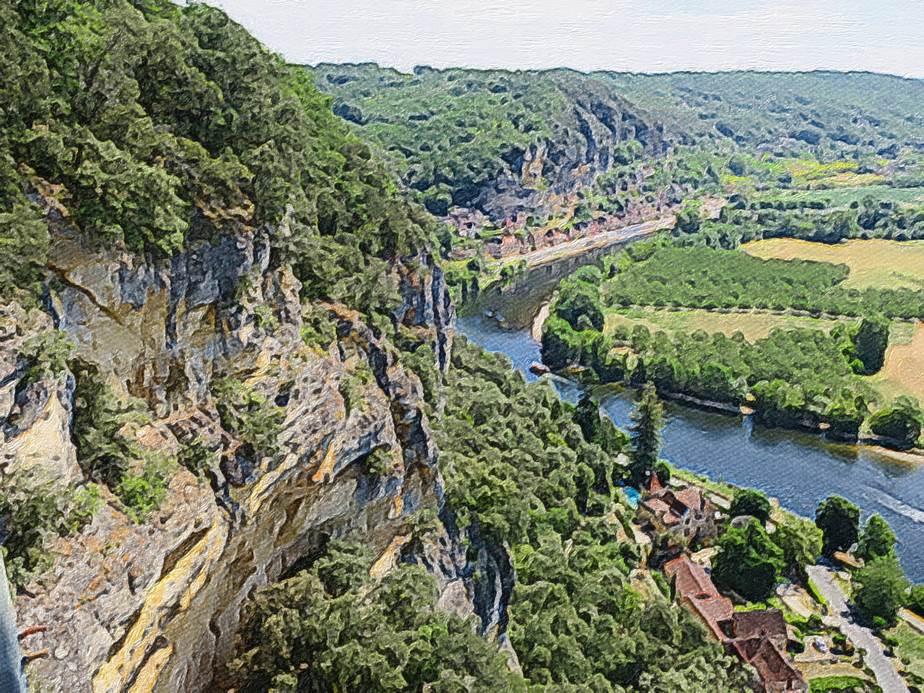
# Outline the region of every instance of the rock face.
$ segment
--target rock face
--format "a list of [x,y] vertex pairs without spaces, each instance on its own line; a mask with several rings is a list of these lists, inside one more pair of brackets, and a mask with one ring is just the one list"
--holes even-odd
[[[68,484],[83,479],[71,439],[74,375],[45,376],[25,387],[20,343],[55,324],[76,343],[76,359],[96,367],[116,392],[145,400],[152,415],[137,437],[149,449],[173,455],[192,435],[208,441],[222,456],[203,480],[182,468],[172,476],[166,502],[142,524],[133,523],[106,489],[103,507],[79,535],[57,540],[54,566],[15,600],[20,624],[48,626],[43,642],[52,655],[29,666],[33,685],[47,691],[198,691],[210,688],[214,672],[230,655],[244,602],[256,588],[290,573],[335,537],[365,541],[379,557],[372,572],[384,572],[400,561],[417,561],[428,567],[441,585],[441,604],[460,613],[477,614],[486,633],[501,635],[513,576],[505,551],[473,541],[479,557],[471,564],[443,507],[436,451],[423,405],[420,381],[401,367],[395,351],[354,313],[338,305],[323,305],[337,335],[327,349],[303,343],[299,284],[286,268],[270,268],[268,246],[258,234],[244,234],[199,246],[168,261],[145,262],[127,253],[90,250],[81,237],[64,229],[53,245],[47,312],[7,309],[0,317],[0,409],[4,472],[39,463]],[[278,455],[246,460],[233,433],[222,429],[209,387],[218,375],[235,378],[283,409]],[[405,301],[395,317],[431,337],[438,364],[445,367],[451,349],[454,316],[440,271],[424,256],[413,270],[396,267]],[[414,537],[411,520],[425,508],[449,520],[425,541]],[[476,571],[489,577],[475,586]]]
[[465,206],[480,210],[494,221],[515,220],[522,216],[560,213],[571,206],[574,193],[593,184],[596,178],[616,165],[620,147],[628,142],[634,142],[653,157],[664,153],[668,147],[662,124],[651,121],[612,91],[592,80],[582,80],[578,85],[564,77],[553,76],[554,81],[568,105],[551,137],[542,140],[523,150],[512,151],[503,159],[507,165],[501,174],[485,184],[474,199]]
[[[646,110],[627,100],[605,75],[584,74],[569,70],[511,72],[417,67],[412,75],[371,64],[351,65],[322,64],[311,68],[317,87],[334,97],[333,111],[391,154],[408,189],[421,192],[421,200],[433,214],[444,217],[465,236],[487,224],[523,226],[527,219],[567,218],[579,203],[578,192],[592,186],[600,175],[625,166],[629,171],[620,172],[623,192],[642,183],[630,174],[647,175],[636,157],[644,152],[647,160],[665,154],[678,134],[666,132],[664,124]],[[499,120],[510,126],[503,146],[492,143]],[[650,204],[646,194],[638,193],[639,204]],[[473,139],[472,132],[489,133]]]

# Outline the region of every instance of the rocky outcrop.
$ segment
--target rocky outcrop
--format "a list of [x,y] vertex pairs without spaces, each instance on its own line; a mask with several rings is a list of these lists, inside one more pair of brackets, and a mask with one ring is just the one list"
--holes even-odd
[[[326,349],[302,341],[298,282],[286,268],[271,268],[268,245],[258,233],[247,232],[200,245],[167,261],[144,261],[126,252],[94,250],[61,222],[51,256],[47,312],[7,311],[0,321],[0,340],[4,342],[0,391],[4,473],[39,462],[69,484],[83,481],[71,439],[73,374],[45,375],[23,388],[25,369],[18,347],[33,334],[55,326],[74,340],[76,361],[94,366],[117,393],[145,401],[150,420],[135,432],[139,445],[172,456],[195,435],[221,455],[203,479],[182,468],[172,476],[166,502],[142,524],[132,523],[110,491],[103,489],[104,506],[78,535],[56,540],[54,566],[15,600],[20,623],[47,625],[44,638],[51,655],[30,665],[32,684],[48,691],[197,691],[210,689],[213,674],[230,655],[244,602],[256,588],[290,573],[319,552],[331,537],[364,541],[379,557],[372,572],[385,572],[398,561],[420,561],[438,577],[444,607],[480,617],[486,632],[499,633],[513,572],[502,549],[479,549],[479,565],[494,565],[490,586],[478,587],[455,532],[441,524],[424,540],[414,534],[414,522],[424,510],[439,518],[443,508],[442,485],[418,379],[401,367],[395,350],[353,312],[336,305],[323,305],[337,337]],[[222,429],[210,389],[217,376],[236,379],[283,410],[277,454],[248,460],[233,432]],[[449,363],[454,317],[441,271],[425,256],[414,267],[396,267],[404,301],[395,318],[431,339],[439,366]]]
[[624,161],[622,147],[631,142],[653,157],[667,152],[668,144],[662,125],[648,118],[602,83],[592,79],[573,80],[573,76],[551,73],[546,77],[556,85],[567,105],[553,126],[551,137],[544,138],[525,149],[512,150],[504,159],[507,166],[498,176],[487,182],[468,206],[482,211],[497,223],[506,219],[515,220],[526,215],[538,216],[560,214],[574,205],[574,193],[593,184],[597,177]]

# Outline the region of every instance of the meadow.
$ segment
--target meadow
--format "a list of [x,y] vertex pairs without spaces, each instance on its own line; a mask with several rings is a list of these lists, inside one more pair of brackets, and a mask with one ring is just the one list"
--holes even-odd
[[896,241],[881,239],[853,239],[834,244],[830,244],[787,238],[775,238],[755,241],[744,244],[741,248],[750,255],[764,259],[792,260],[797,259],[846,265],[851,271],[841,285],[846,288],[864,289],[869,288],[887,289],[906,288],[914,290],[924,289],[924,241]]
[[924,187],[901,188],[884,185],[857,185],[848,187],[781,190],[776,189],[756,194],[753,199],[760,200],[768,199],[788,201],[793,200],[808,202],[819,200],[826,202],[833,207],[846,207],[855,202],[859,202],[867,198],[871,198],[878,201],[893,202],[901,204],[924,204]]
[[773,329],[793,329],[797,328],[816,329],[828,332],[839,322],[834,319],[818,319],[810,317],[763,311],[733,312],[724,312],[694,309],[670,310],[647,307],[614,308],[607,310],[605,316],[605,331],[610,334],[618,326],[633,327],[641,323],[651,332],[659,331],[690,333],[701,330],[711,334],[720,333],[730,336],[736,332],[741,332],[747,341],[752,342],[768,336]]
[[890,399],[902,395],[910,395],[924,402],[924,323],[894,323],[890,334],[889,347],[886,353],[884,366],[880,372],[868,378],[870,383],[883,397]]

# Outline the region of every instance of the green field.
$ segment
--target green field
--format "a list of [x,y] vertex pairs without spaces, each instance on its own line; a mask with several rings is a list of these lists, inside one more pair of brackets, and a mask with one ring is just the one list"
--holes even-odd
[[745,312],[722,312],[697,309],[669,310],[646,307],[612,308],[606,312],[605,331],[610,332],[619,325],[632,327],[638,324],[644,325],[652,332],[658,331],[690,333],[701,330],[711,333],[720,332],[729,336],[740,331],[748,341],[752,342],[767,336],[775,328],[787,329],[806,328],[828,331],[839,321],[801,316],[757,311]]
[[886,399],[902,395],[910,395],[924,402],[924,324],[894,323],[884,366],[880,372],[868,378],[870,382]]
[[757,194],[755,198],[759,200],[768,199],[811,201],[818,200],[827,200],[831,206],[844,207],[869,197],[879,201],[887,201],[905,204],[924,204],[924,188],[899,188],[882,185],[852,186],[828,189],[773,190]]
[[924,636],[907,623],[900,620],[897,625],[885,633],[889,638],[893,638],[898,642],[894,649],[897,657],[901,663],[904,670],[910,674],[924,681]]
[[895,241],[880,239],[842,241],[836,244],[828,244],[788,238],[777,238],[750,242],[741,247],[748,254],[765,259],[779,259],[786,260],[799,259],[848,265],[850,273],[842,286],[859,289],[870,288],[894,289],[899,288],[924,289],[924,241]]

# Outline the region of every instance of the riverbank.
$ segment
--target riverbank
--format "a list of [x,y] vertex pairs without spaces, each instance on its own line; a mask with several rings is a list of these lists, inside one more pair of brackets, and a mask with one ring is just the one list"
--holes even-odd
[[661,230],[672,228],[675,222],[675,215],[668,215],[663,217],[584,237],[537,249],[527,253],[517,254],[493,263],[489,263],[489,267],[496,268],[524,263],[527,268],[537,267],[548,263],[556,262],[597,250],[651,236]]
[[[875,511],[890,523],[899,538],[899,554],[907,575],[917,581],[924,581],[924,465],[900,460],[873,447],[842,443],[802,431],[755,426],[752,418],[705,410],[671,400],[667,402],[668,417],[664,432],[664,456],[674,466],[717,482],[758,489],[778,499],[783,509],[811,519],[820,500],[835,493],[860,506],[865,518]],[[531,363],[541,360],[540,343],[532,338],[530,323],[518,330],[503,330],[494,322],[477,315],[459,319],[459,332],[490,351],[506,354],[527,380],[534,381],[540,378],[528,370]],[[599,392],[602,410],[621,428],[630,426],[635,391],[621,387]],[[555,376],[544,376],[567,402],[578,402],[586,386]]]

